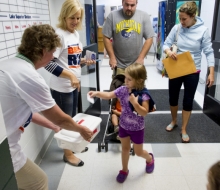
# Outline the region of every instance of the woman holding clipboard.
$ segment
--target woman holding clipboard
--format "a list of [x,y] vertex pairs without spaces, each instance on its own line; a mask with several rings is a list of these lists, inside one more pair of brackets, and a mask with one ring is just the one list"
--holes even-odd
[[[183,100],[182,121],[181,137],[183,143],[190,143],[190,138],[186,131],[188,122],[190,117],[193,105],[193,101],[194,97],[197,87],[199,79],[201,68],[201,59],[202,57],[201,52],[205,53],[207,60],[207,64],[209,68],[209,75],[207,81],[208,88],[212,86],[214,82],[214,57],[211,40],[209,33],[208,28],[204,26],[202,19],[196,15],[197,7],[196,3],[192,1],[188,1],[181,6],[179,10],[179,19],[181,24],[175,25],[172,29],[164,43],[163,49],[169,58],[176,60],[177,58],[177,54],[183,53],[189,51],[194,61],[197,72],[180,77],[169,79],[169,100],[172,119],[171,123],[166,127],[166,131],[170,132],[177,126],[177,118],[178,104],[179,94],[182,84],[184,85],[184,96]],[[169,48],[175,44],[174,49],[177,49],[177,53]],[[178,39],[176,42],[176,38]]]

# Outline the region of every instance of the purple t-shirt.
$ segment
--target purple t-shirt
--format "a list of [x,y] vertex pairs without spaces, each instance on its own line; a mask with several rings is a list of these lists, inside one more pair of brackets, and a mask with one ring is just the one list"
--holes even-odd
[[[127,87],[123,86],[117,88],[114,92],[116,96],[120,101],[120,102],[122,109],[122,110],[119,123],[121,125],[119,126],[123,128],[126,130],[132,131],[136,131],[144,129],[144,117],[136,114],[137,113],[133,113],[129,105],[129,90]],[[148,95],[147,94],[143,94],[142,96],[142,100],[145,101],[150,99]]]

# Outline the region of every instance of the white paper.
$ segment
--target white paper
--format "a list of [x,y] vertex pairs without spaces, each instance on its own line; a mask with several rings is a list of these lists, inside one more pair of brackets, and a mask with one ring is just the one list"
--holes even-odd
[[96,53],[88,50],[86,50],[86,60],[95,60],[96,58]]
[[87,92],[87,99],[90,103],[94,104],[94,98],[90,97],[90,96]]

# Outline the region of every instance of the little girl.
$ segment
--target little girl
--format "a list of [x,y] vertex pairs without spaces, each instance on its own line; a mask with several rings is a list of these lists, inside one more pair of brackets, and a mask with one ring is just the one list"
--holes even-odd
[[[125,69],[125,86],[122,86],[113,91],[109,92],[90,91],[89,93],[90,97],[98,97],[104,99],[111,99],[117,97],[120,101],[122,108],[119,125],[119,135],[122,146],[122,170],[120,170],[118,175],[116,179],[119,183],[123,183],[126,179],[129,172],[128,168],[128,164],[130,152],[130,142],[132,141],[134,145],[134,150],[137,156],[143,157],[146,161],[146,173],[151,173],[154,169],[154,157],[152,153],[149,153],[145,150],[143,150],[144,136],[144,126],[145,128],[144,117],[149,111],[149,102],[150,96],[148,93],[146,88],[144,88],[144,84],[147,77],[147,73],[144,64],[134,63]],[[135,94],[140,94],[137,96],[133,95]],[[141,94],[135,92],[142,92]]]

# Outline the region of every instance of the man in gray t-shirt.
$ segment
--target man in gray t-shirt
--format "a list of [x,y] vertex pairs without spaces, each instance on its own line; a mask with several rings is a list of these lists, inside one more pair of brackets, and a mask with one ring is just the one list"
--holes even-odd
[[[117,74],[119,74],[128,66],[135,62],[144,64],[144,59],[150,48],[152,44],[153,40],[154,33],[152,25],[150,21],[150,18],[148,14],[140,10],[136,10],[137,4],[137,0],[122,0],[123,9],[111,12],[108,16],[104,24],[102,32],[103,34],[103,38],[104,44],[110,59],[109,64],[113,70],[117,65]],[[113,38],[113,42],[110,41],[110,38]],[[146,40],[143,43],[143,37]]]

